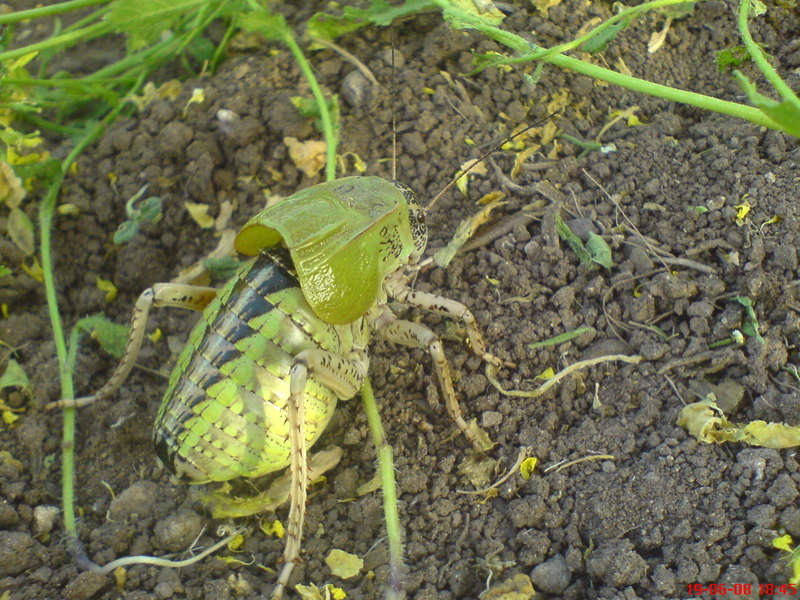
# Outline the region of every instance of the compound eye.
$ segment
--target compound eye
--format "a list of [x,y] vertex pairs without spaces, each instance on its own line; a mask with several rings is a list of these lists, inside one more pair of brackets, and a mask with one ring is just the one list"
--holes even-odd
[[418,224],[424,224],[425,222],[425,216],[423,212],[422,211],[418,211],[416,215],[416,219]]

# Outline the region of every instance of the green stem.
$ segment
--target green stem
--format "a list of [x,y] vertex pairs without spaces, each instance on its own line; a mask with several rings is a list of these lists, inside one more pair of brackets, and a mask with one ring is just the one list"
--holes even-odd
[[369,377],[364,382],[361,392],[365,412],[377,454],[383,494],[383,500],[389,551],[389,588],[386,595],[387,600],[403,598],[402,581],[403,551],[402,538],[402,531],[398,515],[396,486],[394,474],[394,465],[392,448],[387,442]]
[[299,46],[291,33],[288,33],[282,38],[297,62],[309,85],[320,113],[321,128],[327,145],[326,164],[326,181],[333,181],[336,177],[336,166],[335,161],[337,141],[331,117],[325,97],[308,62]]
[[[69,399],[74,398],[74,389],[72,375],[75,349],[68,352],[58,306],[51,248],[52,223],[56,203],[64,178],[70,167],[80,154],[104,132],[106,127],[117,117],[125,103],[120,102],[101,122],[96,123],[76,145],[62,162],[59,174],[49,185],[39,213],[39,220],[41,240],[41,259],[45,292],[59,366],[62,398]],[[77,531],[74,508],[74,462],[75,408],[65,408],[63,413],[62,456],[62,490],[65,530],[70,538],[77,540]],[[77,339],[71,335],[71,346],[77,346]],[[143,81],[144,75],[138,82],[139,87]]]
[[[448,0],[435,0],[447,18],[455,21],[457,27],[465,27],[477,29],[498,42],[522,54],[511,61],[519,62],[526,60],[540,60],[568,69],[638,92],[747,120],[756,124],[775,129],[776,123],[756,108],[658,84],[626,75],[561,54],[553,53],[555,49],[543,49],[517,35],[495,27],[476,17],[452,6]],[[661,0],[661,5],[678,3],[671,0]]]
[[24,119],[36,127],[41,129],[45,129],[64,136],[69,137],[79,135],[83,133],[83,129],[57,123],[44,119],[33,113],[24,114]]
[[100,22],[82,29],[52,37],[38,43],[0,53],[0,62],[20,57],[33,52],[38,52],[58,47],[66,47],[82,41],[86,41],[106,34],[111,32],[112,28],[111,24],[104,22]]
[[214,54],[209,64],[209,69],[211,73],[215,73],[223,57],[223,52],[227,47],[231,39],[237,30],[235,20],[231,20],[220,42],[215,50]]
[[50,17],[59,14],[100,4],[107,4],[111,0],[72,0],[52,5],[33,9],[14,12],[0,16],[0,25],[15,23],[25,20],[43,17]]
[[780,76],[765,57],[763,52],[753,39],[750,33],[748,26],[749,11],[751,0],[741,0],[739,8],[738,21],[738,27],[745,46],[750,56],[768,80],[783,99],[785,101],[793,103],[800,111],[800,101],[793,91]]
[[546,59],[546,61],[565,68],[638,92],[676,102],[690,105],[706,110],[717,112],[746,120],[761,126],[775,128],[775,123],[757,108],[715,98],[708,96],[639,79],[619,73],[566,56],[560,55]]

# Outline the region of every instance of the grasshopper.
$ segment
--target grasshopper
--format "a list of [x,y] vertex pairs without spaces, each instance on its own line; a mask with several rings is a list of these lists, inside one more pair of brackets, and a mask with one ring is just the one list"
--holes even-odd
[[409,282],[419,268],[427,242],[425,211],[407,186],[377,177],[349,177],[309,187],[258,213],[238,233],[235,244],[240,253],[252,256],[221,289],[170,283],[155,284],[140,295],[134,308],[129,339],[122,358],[108,382],[93,395],[59,404],[76,407],[112,397],[131,371],[143,341],[150,309],[165,306],[204,311],[174,368],[152,434],[157,454],[172,473],[190,483],[222,482],[239,477],[257,477],[289,467],[291,480],[287,538],[273,599],[281,598],[300,553],[308,480],[307,452],[327,426],[338,401],[355,397],[365,381],[369,366],[369,342],[373,335],[405,346],[426,349],[431,356],[448,412],[471,445],[481,454],[485,449],[464,420],[454,389],[449,366],[439,337],[426,326],[398,318],[388,306],[388,299],[462,321],[474,354],[497,367],[505,363],[489,352],[472,314],[463,303],[412,289]]

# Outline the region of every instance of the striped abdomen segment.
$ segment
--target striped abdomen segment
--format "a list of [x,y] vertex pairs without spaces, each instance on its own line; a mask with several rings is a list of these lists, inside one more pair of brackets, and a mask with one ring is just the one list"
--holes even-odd
[[[255,477],[284,468],[290,463],[289,429],[286,406],[289,392],[289,372],[294,356],[306,349],[321,347],[335,351],[339,341],[331,326],[319,320],[308,305],[294,276],[265,254],[243,265],[206,308],[172,372],[162,406],[155,423],[153,436],[157,454],[174,473],[193,482],[222,481],[240,476]],[[309,446],[319,437],[329,421],[336,404],[336,396],[329,388],[309,378],[306,388],[306,435]]]

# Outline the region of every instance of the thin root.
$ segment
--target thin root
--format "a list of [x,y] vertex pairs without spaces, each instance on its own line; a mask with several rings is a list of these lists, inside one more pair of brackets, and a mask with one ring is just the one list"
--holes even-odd
[[595,358],[580,361],[569,366],[555,374],[538,388],[532,391],[518,390],[507,390],[501,387],[495,376],[496,374],[496,369],[492,369],[492,365],[487,364],[486,371],[486,376],[489,381],[502,395],[514,397],[534,398],[542,395],[562,379],[575,371],[598,364],[617,360],[632,364],[637,364],[642,361],[642,357],[638,355],[629,356],[625,355],[606,355]]

